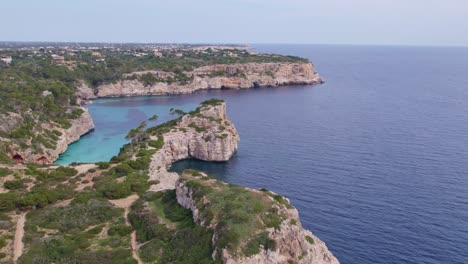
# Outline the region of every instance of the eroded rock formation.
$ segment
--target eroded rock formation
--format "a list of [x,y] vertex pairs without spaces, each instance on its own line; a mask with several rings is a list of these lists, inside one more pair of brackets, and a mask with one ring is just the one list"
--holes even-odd
[[226,106],[224,102],[220,102],[219,104],[202,106],[196,113],[188,114],[184,115],[173,129],[169,132],[162,135],[164,139],[164,146],[153,155],[150,167],[151,176],[151,180],[158,180],[160,184],[153,186],[151,190],[156,191],[175,188],[175,183],[178,177],[177,173],[167,172],[167,168],[176,161],[191,158],[209,161],[227,161],[236,152],[239,140],[239,136],[237,131],[232,122],[228,120],[226,112]]

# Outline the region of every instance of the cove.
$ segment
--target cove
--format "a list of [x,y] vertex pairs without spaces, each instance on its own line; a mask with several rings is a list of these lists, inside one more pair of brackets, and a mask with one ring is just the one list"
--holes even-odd
[[[95,99],[92,104],[86,106],[89,110],[95,124],[95,129],[80,138],[80,140],[71,144],[65,153],[61,154],[55,164],[60,165],[68,165],[73,162],[90,163],[102,161],[108,161],[115,155],[119,153],[120,147],[129,142],[125,137],[131,129],[137,127],[142,121],[147,121],[149,127],[171,120],[175,117],[169,113],[171,108],[177,108],[186,111],[193,110],[198,105],[190,102],[177,102],[167,97],[162,96],[155,98],[148,97]],[[156,114],[159,118],[155,121],[149,121],[148,119]]]

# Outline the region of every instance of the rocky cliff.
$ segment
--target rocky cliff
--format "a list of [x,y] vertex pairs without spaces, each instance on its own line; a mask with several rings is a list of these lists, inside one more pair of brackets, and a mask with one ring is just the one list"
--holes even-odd
[[[191,81],[185,84],[178,83],[158,82],[151,85],[144,85],[139,79],[131,80],[123,80],[117,83],[102,85],[97,88],[96,95],[100,97],[136,96],[145,95],[176,94],[192,93],[198,90],[211,89],[234,88],[273,87],[292,84],[315,84],[323,82],[319,75],[315,70],[313,64],[309,63],[247,63],[241,64],[213,65],[200,67],[190,72],[183,73],[190,77]],[[161,77],[161,72],[153,71],[154,76]]]
[[161,134],[155,137],[162,137],[164,142],[163,146],[152,157],[150,168],[151,180],[158,180],[160,184],[153,186],[151,190],[156,191],[175,188],[175,183],[178,177],[177,173],[171,173],[166,170],[173,162],[185,159],[192,158],[209,161],[227,161],[236,151],[239,140],[239,136],[237,131],[232,122],[228,120],[226,112],[226,106],[224,102],[217,102],[203,105],[195,111],[185,115],[180,118],[175,126],[170,129],[167,133]]
[[82,107],[83,112],[79,118],[69,120],[72,125],[66,129],[56,125],[48,123],[41,126],[41,131],[49,131],[47,136],[51,136],[52,138],[46,145],[43,141],[34,143],[30,140],[26,140],[26,145],[22,146],[16,145],[13,141],[8,146],[8,155],[15,161],[19,163],[35,163],[50,164],[54,162],[61,153],[65,152],[68,147],[68,145],[78,140],[83,135],[94,129],[94,123],[87,109]]
[[[259,263],[270,264],[304,263],[311,264],[335,264],[339,263],[323,242],[309,231],[302,228],[297,210],[291,206],[286,198],[265,190],[261,191],[226,184],[212,179],[208,179],[201,175],[197,177],[186,173],[176,182],[176,193],[178,203],[193,212],[194,223],[209,228],[214,232],[212,242],[215,249],[213,256],[215,260],[219,258],[224,264],[255,264]],[[226,223],[235,222],[231,218],[240,217],[233,213],[226,213],[222,210],[231,210],[235,211],[238,209],[244,211],[241,215],[243,220],[249,225],[241,226],[234,224],[229,229],[225,228]],[[235,228],[246,229],[247,235],[242,232],[235,233],[230,230]],[[229,245],[224,242],[232,237],[240,237],[236,244],[235,239]],[[251,220],[248,215],[250,203],[256,203],[253,207]],[[226,194],[231,192],[236,196],[226,198]],[[222,206],[221,211],[215,209]],[[277,220],[272,221],[276,216]]]

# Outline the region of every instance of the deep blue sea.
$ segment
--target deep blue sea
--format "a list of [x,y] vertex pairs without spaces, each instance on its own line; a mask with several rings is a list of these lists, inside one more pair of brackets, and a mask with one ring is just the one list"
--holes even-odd
[[195,161],[183,161],[174,165],[174,170],[192,167],[204,170],[220,180],[257,188],[265,187],[288,197],[299,210],[303,225],[322,239],[342,263],[468,263],[468,48],[454,48],[290,45],[257,45],[257,51],[303,56],[312,60],[327,83],[315,86],[296,86],[242,90],[207,91],[189,95],[97,100],[89,108],[96,124],[96,130],[72,145],[59,161],[62,165],[75,161],[92,161],[107,160],[118,152],[127,131],[155,113],[161,116],[160,122],[171,118],[168,112],[171,107],[191,109],[205,99],[214,97],[226,99],[228,106],[228,115],[239,131],[241,140],[238,152],[231,161],[223,163],[210,163]]

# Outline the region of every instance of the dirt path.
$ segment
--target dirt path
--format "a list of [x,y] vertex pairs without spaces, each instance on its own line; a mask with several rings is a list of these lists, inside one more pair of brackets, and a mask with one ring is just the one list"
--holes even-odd
[[[128,219],[129,207],[139,198],[138,195],[133,195],[123,199],[113,200],[108,200],[117,207],[122,208],[124,208],[124,212],[125,224],[130,227],[130,223]],[[136,239],[136,231],[131,232],[131,244],[132,254],[134,259],[137,260],[138,264],[142,264],[144,263],[140,258],[138,254],[138,245]]]
[[[136,231],[133,231],[131,234],[131,242],[132,254],[134,259],[137,260],[138,264],[142,264],[144,263],[140,258],[138,254],[138,246],[136,236]],[[128,213],[129,209],[127,207],[125,210],[125,222],[127,226],[130,226],[130,223],[128,219]]]
[[24,236],[24,225],[26,220],[26,216],[27,212],[22,212],[19,217],[17,221],[14,239],[13,251],[14,249],[13,263],[15,263],[16,264],[18,259],[22,254],[23,249],[24,245],[22,241],[22,240]]
[[14,165],[8,164],[0,164],[0,168],[6,168],[12,170],[21,170],[26,169],[26,166],[19,164]]

